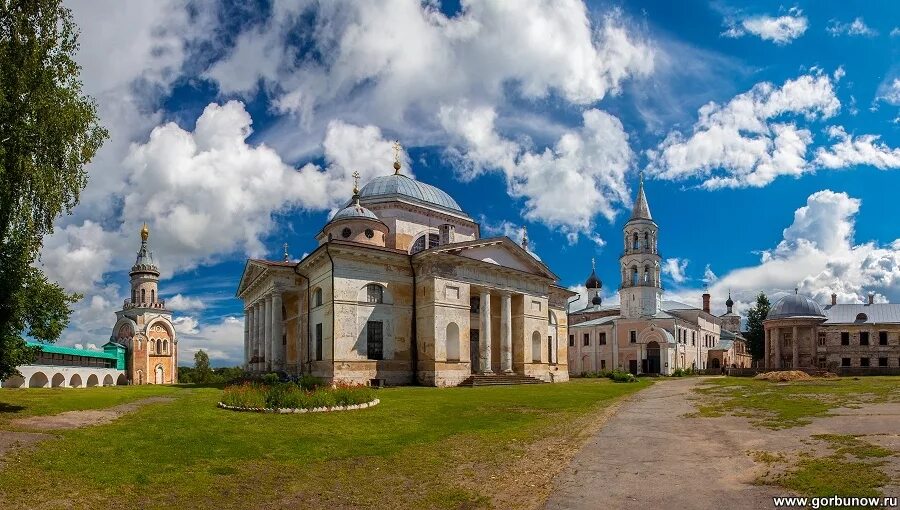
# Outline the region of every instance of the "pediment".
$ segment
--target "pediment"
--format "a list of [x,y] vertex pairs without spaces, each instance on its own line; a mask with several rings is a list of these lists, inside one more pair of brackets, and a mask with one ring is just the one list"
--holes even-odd
[[253,259],[249,259],[246,264],[240,280],[236,294],[239,297],[249,286],[251,284],[266,271],[266,265],[259,261]]
[[505,237],[493,238],[445,245],[428,251],[450,253],[471,259],[532,274],[536,274],[556,281],[557,277],[546,266],[527,251],[511,240]]

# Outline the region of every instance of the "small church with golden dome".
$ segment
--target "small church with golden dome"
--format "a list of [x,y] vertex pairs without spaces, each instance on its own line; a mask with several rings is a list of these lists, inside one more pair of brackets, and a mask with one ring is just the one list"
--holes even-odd
[[292,375],[309,374],[334,382],[383,385],[417,384],[443,386],[489,382],[567,381],[566,300],[576,294],[558,285],[558,277],[526,246],[505,237],[481,238],[479,226],[444,190],[404,175],[397,156],[394,168],[362,186],[355,185],[349,202],[324,225],[316,236],[319,246],[300,261],[248,259],[236,293],[245,306],[244,348],[246,368],[253,372],[284,372]]
[[141,243],[136,260],[130,271],[131,297],[124,301],[122,309],[116,312],[116,321],[109,340],[125,348],[125,362],[126,376],[129,384],[173,384],[177,382],[177,366],[178,342],[172,320],[172,312],[166,308],[165,301],[160,298],[158,286],[160,272],[149,246],[149,227],[145,224],[140,231]]

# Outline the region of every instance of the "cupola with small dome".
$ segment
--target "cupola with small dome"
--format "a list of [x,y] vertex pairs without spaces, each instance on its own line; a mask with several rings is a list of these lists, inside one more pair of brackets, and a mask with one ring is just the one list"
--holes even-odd
[[353,194],[350,204],[337,212],[323,229],[318,238],[320,244],[333,240],[342,240],[377,246],[385,246],[389,228],[370,210],[360,204],[360,191],[358,187],[359,173],[353,172],[354,183]]
[[602,282],[596,274],[595,259],[592,258],[592,270],[590,275],[584,283],[588,293],[588,298],[591,304],[591,305],[598,306],[602,304],[602,299],[600,296],[600,291],[602,287]]

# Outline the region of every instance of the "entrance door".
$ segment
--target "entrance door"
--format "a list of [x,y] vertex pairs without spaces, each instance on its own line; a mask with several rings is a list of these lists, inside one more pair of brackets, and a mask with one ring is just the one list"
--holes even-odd
[[638,361],[636,360],[629,360],[629,370],[633,375],[637,375],[638,373]]
[[654,374],[660,373],[660,349],[659,345],[656,341],[652,341],[647,344],[647,352],[646,369],[647,373]]
[[470,353],[471,373],[478,373],[480,370],[480,362],[479,339],[479,330],[474,330],[470,330]]
[[164,384],[163,371],[163,367],[160,365],[158,365],[155,372],[156,378],[155,377],[156,384]]

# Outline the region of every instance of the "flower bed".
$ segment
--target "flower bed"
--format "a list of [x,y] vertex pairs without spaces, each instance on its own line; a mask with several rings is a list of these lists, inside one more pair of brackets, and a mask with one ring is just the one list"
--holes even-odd
[[366,386],[340,385],[333,387],[314,387],[306,389],[296,383],[277,383],[273,384],[246,383],[227,387],[223,390],[223,396],[219,406],[231,410],[289,413],[333,411],[366,408],[376,405],[380,402],[375,396],[375,390]]

